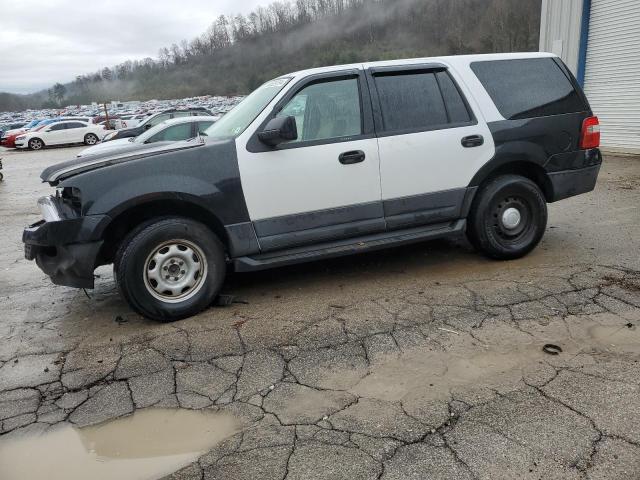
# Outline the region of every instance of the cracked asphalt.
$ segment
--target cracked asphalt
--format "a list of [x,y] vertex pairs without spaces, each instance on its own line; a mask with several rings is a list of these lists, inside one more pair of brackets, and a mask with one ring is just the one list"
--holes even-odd
[[[64,424],[82,427],[116,419],[148,407],[213,410],[233,415],[242,427],[187,466],[169,476],[173,479],[387,479],[640,479],[640,160],[607,156],[595,192],[551,205],[548,231],[540,246],[526,258],[510,262],[493,262],[478,255],[462,240],[432,243],[253,274],[230,275],[223,292],[236,296],[230,307],[214,307],[193,318],[170,324],[157,324],[133,314],[117,294],[110,268],[99,268],[96,289],[88,292],[55,286],[22,253],[21,228],[39,218],[35,200],[51,189],[39,183],[38,174],[45,166],[74,156],[76,147],[32,152],[3,152],[6,180],[0,184],[0,307],[0,442],[40,434]],[[550,355],[541,351],[548,342],[562,347],[560,355]]]

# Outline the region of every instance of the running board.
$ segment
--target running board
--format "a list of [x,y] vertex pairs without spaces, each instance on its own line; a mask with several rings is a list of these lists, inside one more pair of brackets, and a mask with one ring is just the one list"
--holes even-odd
[[408,244],[445,237],[464,232],[466,225],[466,219],[460,219],[455,221],[408,229],[380,233],[304,247],[299,247],[280,251],[250,256],[239,257],[233,260],[234,267],[236,272],[249,272],[313,261],[323,259],[343,256]]

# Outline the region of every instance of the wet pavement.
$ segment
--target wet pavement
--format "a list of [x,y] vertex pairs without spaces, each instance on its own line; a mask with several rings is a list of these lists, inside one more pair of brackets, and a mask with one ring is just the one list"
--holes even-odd
[[[20,234],[25,224],[39,219],[35,199],[51,189],[39,183],[38,174],[46,165],[73,157],[79,147],[31,152],[2,153],[6,181],[0,184],[0,308],[0,478],[24,478],[26,463],[38,460],[50,478],[96,478],[117,471],[120,478],[159,478],[171,472],[174,479],[546,479],[640,479],[640,159],[607,157],[595,192],[551,205],[548,231],[540,246],[525,259],[498,263],[480,257],[463,241],[438,242],[258,273],[229,276],[224,292],[235,296],[236,302],[172,324],[157,324],[132,313],[116,292],[110,267],[99,268],[96,289],[89,292],[53,286],[32,262],[24,261]],[[553,356],[541,350],[545,344],[559,345],[563,352]],[[56,444],[55,456],[47,445]]]

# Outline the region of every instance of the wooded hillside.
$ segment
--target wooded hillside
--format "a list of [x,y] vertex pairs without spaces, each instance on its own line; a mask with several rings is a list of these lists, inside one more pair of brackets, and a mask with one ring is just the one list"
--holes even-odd
[[249,15],[221,16],[199,37],[160,49],[158,58],[131,61],[87,75],[79,75],[74,82],[29,96],[0,95],[0,110],[13,109],[17,106],[82,104],[97,100],[122,99],[177,98],[208,94],[222,95],[247,93],[264,81],[286,72],[316,66],[396,58],[466,53],[524,51],[537,50],[540,18],[540,0],[291,0],[274,2],[267,7],[260,7]]

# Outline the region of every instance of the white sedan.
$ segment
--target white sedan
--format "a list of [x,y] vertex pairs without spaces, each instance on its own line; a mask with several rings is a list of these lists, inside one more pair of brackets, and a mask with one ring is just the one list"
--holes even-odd
[[145,144],[149,144],[159,142],[171,142],[189,139],[201,134],[214,123],[218,120],[219,117],[205,116],[190,116],[188,117],[180,117],[166,120],[144,132],[136,137],[123,138],[101,143],[81,151],[76,157],[81,157],[98,154],[109,153],[134,149]]
[[35,130],[29,131],[16,137],[15,144],[17,148],[29,148],[33,150],[39,150],[46,146],[80,143],[87,145],[95,145],[105,133],[105,127],[76,120],[69,120],[52,123]]

